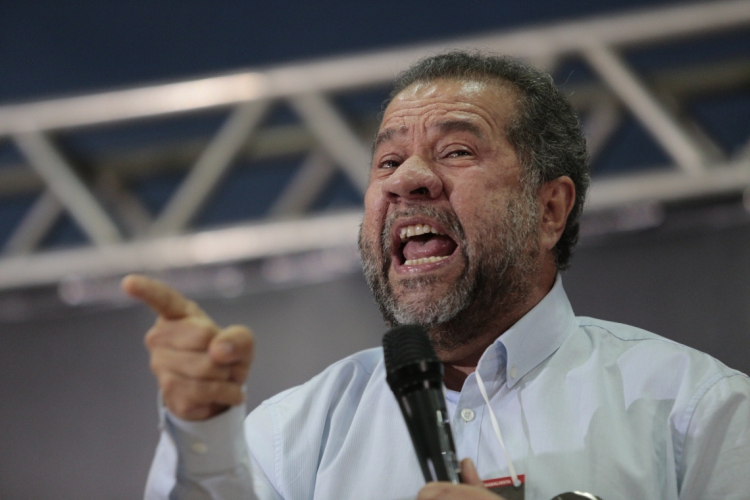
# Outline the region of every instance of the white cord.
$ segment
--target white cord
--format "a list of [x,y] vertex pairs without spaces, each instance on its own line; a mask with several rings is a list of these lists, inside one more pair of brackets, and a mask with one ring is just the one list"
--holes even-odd
[[485,401],[486,405],[489,410],[492,424],[495,433],[505,456],[514,486],[519,487],[521,483],[516,473],[515,468],[508,453],[504,443],[497,419],[491,406],[489,400],[483,381],[478,370],[474,371],[478,384],[479,389]]

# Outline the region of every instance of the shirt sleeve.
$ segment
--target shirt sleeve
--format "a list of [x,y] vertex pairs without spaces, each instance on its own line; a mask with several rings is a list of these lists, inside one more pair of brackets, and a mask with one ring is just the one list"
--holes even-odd
[[185,421],[165,412],[163,429],[147,482],[145,496],[147,500],[169,499],[180,500],[219,499],[276,500],[282,499],[269,484],[263,472],[254,460],[250,459],[244,433],[244,406],[236,406],[209,420],[198,422]]
[[712,386],[697,401],[687,429],[680,468],[682,472],[679,500],[734,500],[747,499],[750,491],[750,411],[750,379],[746,376],[738,373],[721,379]]

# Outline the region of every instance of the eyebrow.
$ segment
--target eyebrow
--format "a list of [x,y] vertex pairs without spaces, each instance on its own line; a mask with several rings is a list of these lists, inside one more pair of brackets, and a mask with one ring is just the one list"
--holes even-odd
[[406,134],[406,127],[401,127],[400,129],[390,128],[384,130],[377,134],[377,135],[373,142],[372,149],[373,154],[381,144],[392,139],[395,135],[400,134]]
[[[461,120],[449,120],[440,122],[434,126],[443,133],[458,132],[467,132],[480,139],[484,139],[484,134],[480,127],[473,123]],[[373,154],[381,144],[390,140],[397,135],[406,133],[406,128],[402,127],[398,129],[394,128],[389,128],[382,131],[377,135],[373,142],[372,149]]]
[[449,120],[437,123],[437,127],[442,133],[457,132],[467,132],[480,139],[484,138],[484,134],[480,127],[473,123],[461,120]]

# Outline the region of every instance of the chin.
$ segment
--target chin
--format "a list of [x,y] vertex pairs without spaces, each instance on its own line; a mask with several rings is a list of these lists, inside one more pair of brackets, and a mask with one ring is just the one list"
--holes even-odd
[[428,328],[432,328],[450,321],[466,308],[469,299],[468,294],[457,293],[438,294],[405,300],[397,300],[395,306],[391,311],[391,317],[399,324],[419,324]]

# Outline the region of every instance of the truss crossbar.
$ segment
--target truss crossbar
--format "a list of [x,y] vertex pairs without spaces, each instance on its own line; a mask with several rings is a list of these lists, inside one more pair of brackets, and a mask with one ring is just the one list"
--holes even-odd
[[155,240],[124,243],[107,247],[92,247],[7,257],[0,260],[0,290],[26,286],[43,285],[57,282],[71,275],[99,275],[103,276],[123,274],[136,270],[145,271],[157,271],[165,269],[227,263],[315,250],[355,245],[362,212],[353,212],[282,222],[256,224],[202,232],[190,235],[166,237]]
[[[306,153],[308,159],[268,212],[273,216],[303,215],[339,168],[360,191],[366,189],[369,154],[362,137],[330,100],[334,93],[387,85],[397,73],[421,57],[450,48],[478,48],[505,53],[541,64],[550,72],[561,59],[574,54],[588,62],[600,79],[601,87],[572,96],[575,106],[588,113],[583,126],[589,131],[593,155],[600,153],[629,110],[675,163],[658,173],[639,173],[593,183],[587,211],[607,210],[635,202],[658,202],[743,191],[750,183],[750,145],[730,160],[703,130],[687,119],[675,99],[665,102],[662,97],[665,88],[672,98],[696,86],[713,87],[719,77],[708,70],[687,85],[676,81],[657,89],[637,74],[620,54],[625,48],[750,27],[750,0],[729,0],[662,8],[404,48],[273,67],[192,80],[22,104],[0,106],[0,138],[11,138],[33,168],[34,174],[7,169],[1,175],[16,187],[3,187],[4,191],[39,189],[40,199],[19,225],[0,258],[0,289],[56,282],[70,274],[110,274],[242,260],[353,243],[359,216],[350,214],[240,227],[181,236],[238,155],[246,154],[250,143],[256,153],[263,149],[272,131],[260,129],[265,111],[274,102],[285,101],[301,117],[301,126],[285,131],[290,136],[276,154]],[[201,149],[181,187],[154,220],[126,189],[125,172],[103,171],[87,182],[49,137],[77,129],[178,114],[187,114],[214,108],[230,109],[229,121]],[[31,254],[62,210],[67,210],[97,247]],[[725,71],[720,79],[747,86],[750,73],[744,66]],[[130,238],[146,233],[153,239],[127,242],[114,220],[136,228]],[[98,200],[113,196],[113,189],[123,195],[105,205]]]
[[585,51],[593,41],[611,47],[620,48],[747,26],[750,22],[750,1],[736,0],[673,7],[511,32],[506,34],[484,36],[395,50],[282,66],[261,71],[251,71],[203,79],[24,104],[0,106],[0,136],[33,130],[46,130],[73,127],[198,110],[250,101],[287,97],[303,93],[339,91],[389,82],[400,71],[421,57],[450,48],[483,48],[524,58],[534,59]]

